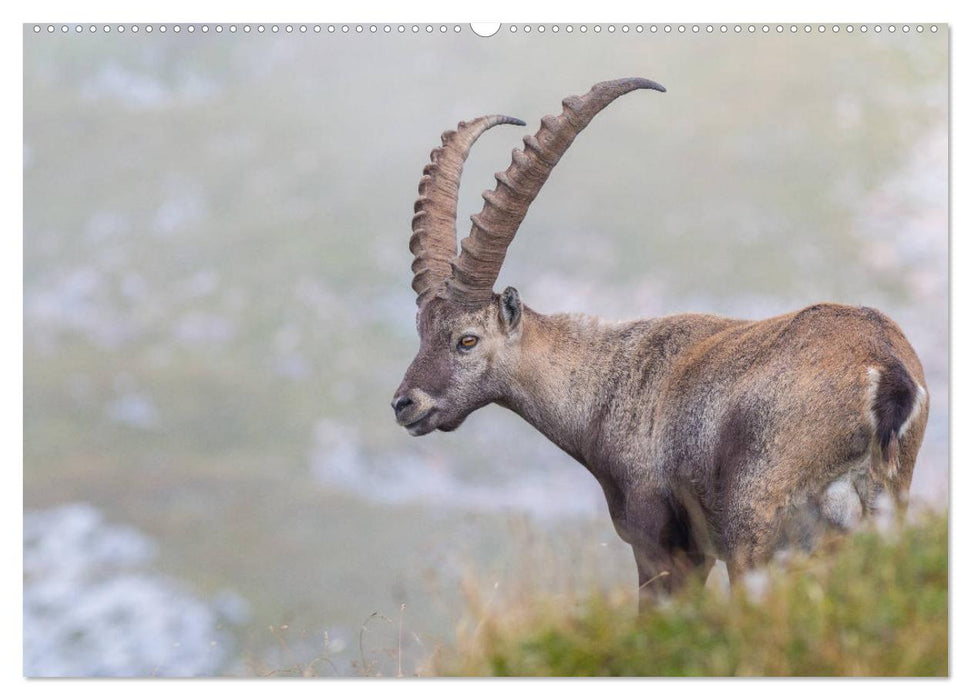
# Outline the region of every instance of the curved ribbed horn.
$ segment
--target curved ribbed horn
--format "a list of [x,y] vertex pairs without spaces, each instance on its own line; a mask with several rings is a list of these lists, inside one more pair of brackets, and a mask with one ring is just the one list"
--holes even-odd
[[506,171],[496,174],[497,187],[483,193],[485,204],[481,212],[473,216],[471,232],[461,243],[461,252],[451,265],[451,274],[446,283],[446,296],[451,300],[464,303],[477,303],[489,300],[507,250],[531,203],[537,195],[554,167],[578,134],[603,109],[617,98],[636,89],[651,89],[665,92],[665,88],[656,82],[641,78],[628,78],[598,83],[583,97],[572,96],[563,100],[563,112],[558,116],[548,115],[542,119],[542,125],[535,135],[524,137],[525,150],[514,149],[512,163]]
[[499,124],[526,125],[522,120],[502,115],[489,115],[467,122],[460,122],[456,130],[442,133],[442,146],[433,150],[430,155],[431,162],[425,166],[419,185],[419,197],[415,203],[412,225],[413,234],[408,247],[415,256],[412,264],[413,278],[412,286],[417,295],[417,302],[420,307],[427,297],[441,291],[443,283],[451,275],[451,264],[456,255],[456,230],[455,225],[458,190],[463,165],[473,144],[484,131]]

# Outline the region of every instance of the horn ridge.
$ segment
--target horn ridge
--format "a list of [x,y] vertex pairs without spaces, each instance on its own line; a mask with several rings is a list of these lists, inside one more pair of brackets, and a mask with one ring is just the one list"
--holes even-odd
[[411,285],[418,295],[417,302],[420,307],[431,292],[439,292],[451,273],[451,262],[457,252],[455,222],[457,198],[463,165],[473,144],[485,130],[501,124],[526,125],[522,120],[504,115],[488,115],[466,122],[459,122],[457,129],[445,131],[441,136],[442,146],[433,149],[428,157],[430,161],[423,169],[418,188],[419,196],[415,203],[412,224],[413,233],[408,246],[415,257],[412,267],[415,274]]
[[620,96],[637,89],[651,89],[665,93],[665,88],[654,81],[642,78],[624,78],[595,84],[584,96],[570,96],[562,101],[563,112],[558,116],[548,115],[543,118],[536,134],[524,137],[524,150],[514,149],[511,163],[501,177],[497,174],[497,186],[484,197],[484,204],[480,213],[472,217],[471,232],[461,243],[459,255],[451,265],[451,274],[444,283],[446,296],[456,302],[471,303],[488,301],[492,296],[492,288],[497,278],[507,250],[530,206],[555,166],[577,136],[599,112]]

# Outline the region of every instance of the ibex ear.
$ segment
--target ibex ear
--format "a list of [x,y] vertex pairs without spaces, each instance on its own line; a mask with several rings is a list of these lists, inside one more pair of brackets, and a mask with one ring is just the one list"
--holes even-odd
[[517,290],[512,287],[508,287],[500,294],[500,317],[508,333],[517,328],[522,316],[522,304]]

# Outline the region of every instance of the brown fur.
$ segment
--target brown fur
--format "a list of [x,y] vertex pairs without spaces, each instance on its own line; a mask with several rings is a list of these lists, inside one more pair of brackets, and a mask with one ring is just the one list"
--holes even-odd
[[[633,546],[642,584],[650,591],[674,589],[691,573],[707,573],[716,557],[727,560],[731,577],[765,562],[778,547],[793,540],[785,530],[835,482],[863,462],[874,461],[880,472],[854,476],[863,500],[886,486],[899,504],[904,504],[929,410],[926,397],[915,406],[924,378],[920,362],[898,327],[884,315],[866,308],[823,303],[786,315],[755,322],[692,314],[612,324],[582,315],[541,315],[524,306],[511,326],[506,305],[498,294],[489,304],[466,307],[437,298],[419,313],[421,348],[396,395],[424,394],[398,418],[404,426],[417,422],[416,434],[457,427],[470,412],[493,401],[518,413],[592,472],[603,487],[618,534]],[[468,332],[480,337],[472,352],[459,352],[456,341]],[[874,368],[880,374],[876,388],[871,386]],[[897,432],[909,417],[904,435]]]

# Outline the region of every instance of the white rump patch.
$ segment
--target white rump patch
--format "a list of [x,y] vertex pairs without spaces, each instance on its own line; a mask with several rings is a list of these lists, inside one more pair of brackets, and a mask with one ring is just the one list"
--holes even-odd
[[867,407],[867,414],[872,428],[875,430],[877,426],[877,418],[874,409],[876,401],[877,392],[881,375],[879,368],[873,367],[867,367],[868,382]]

